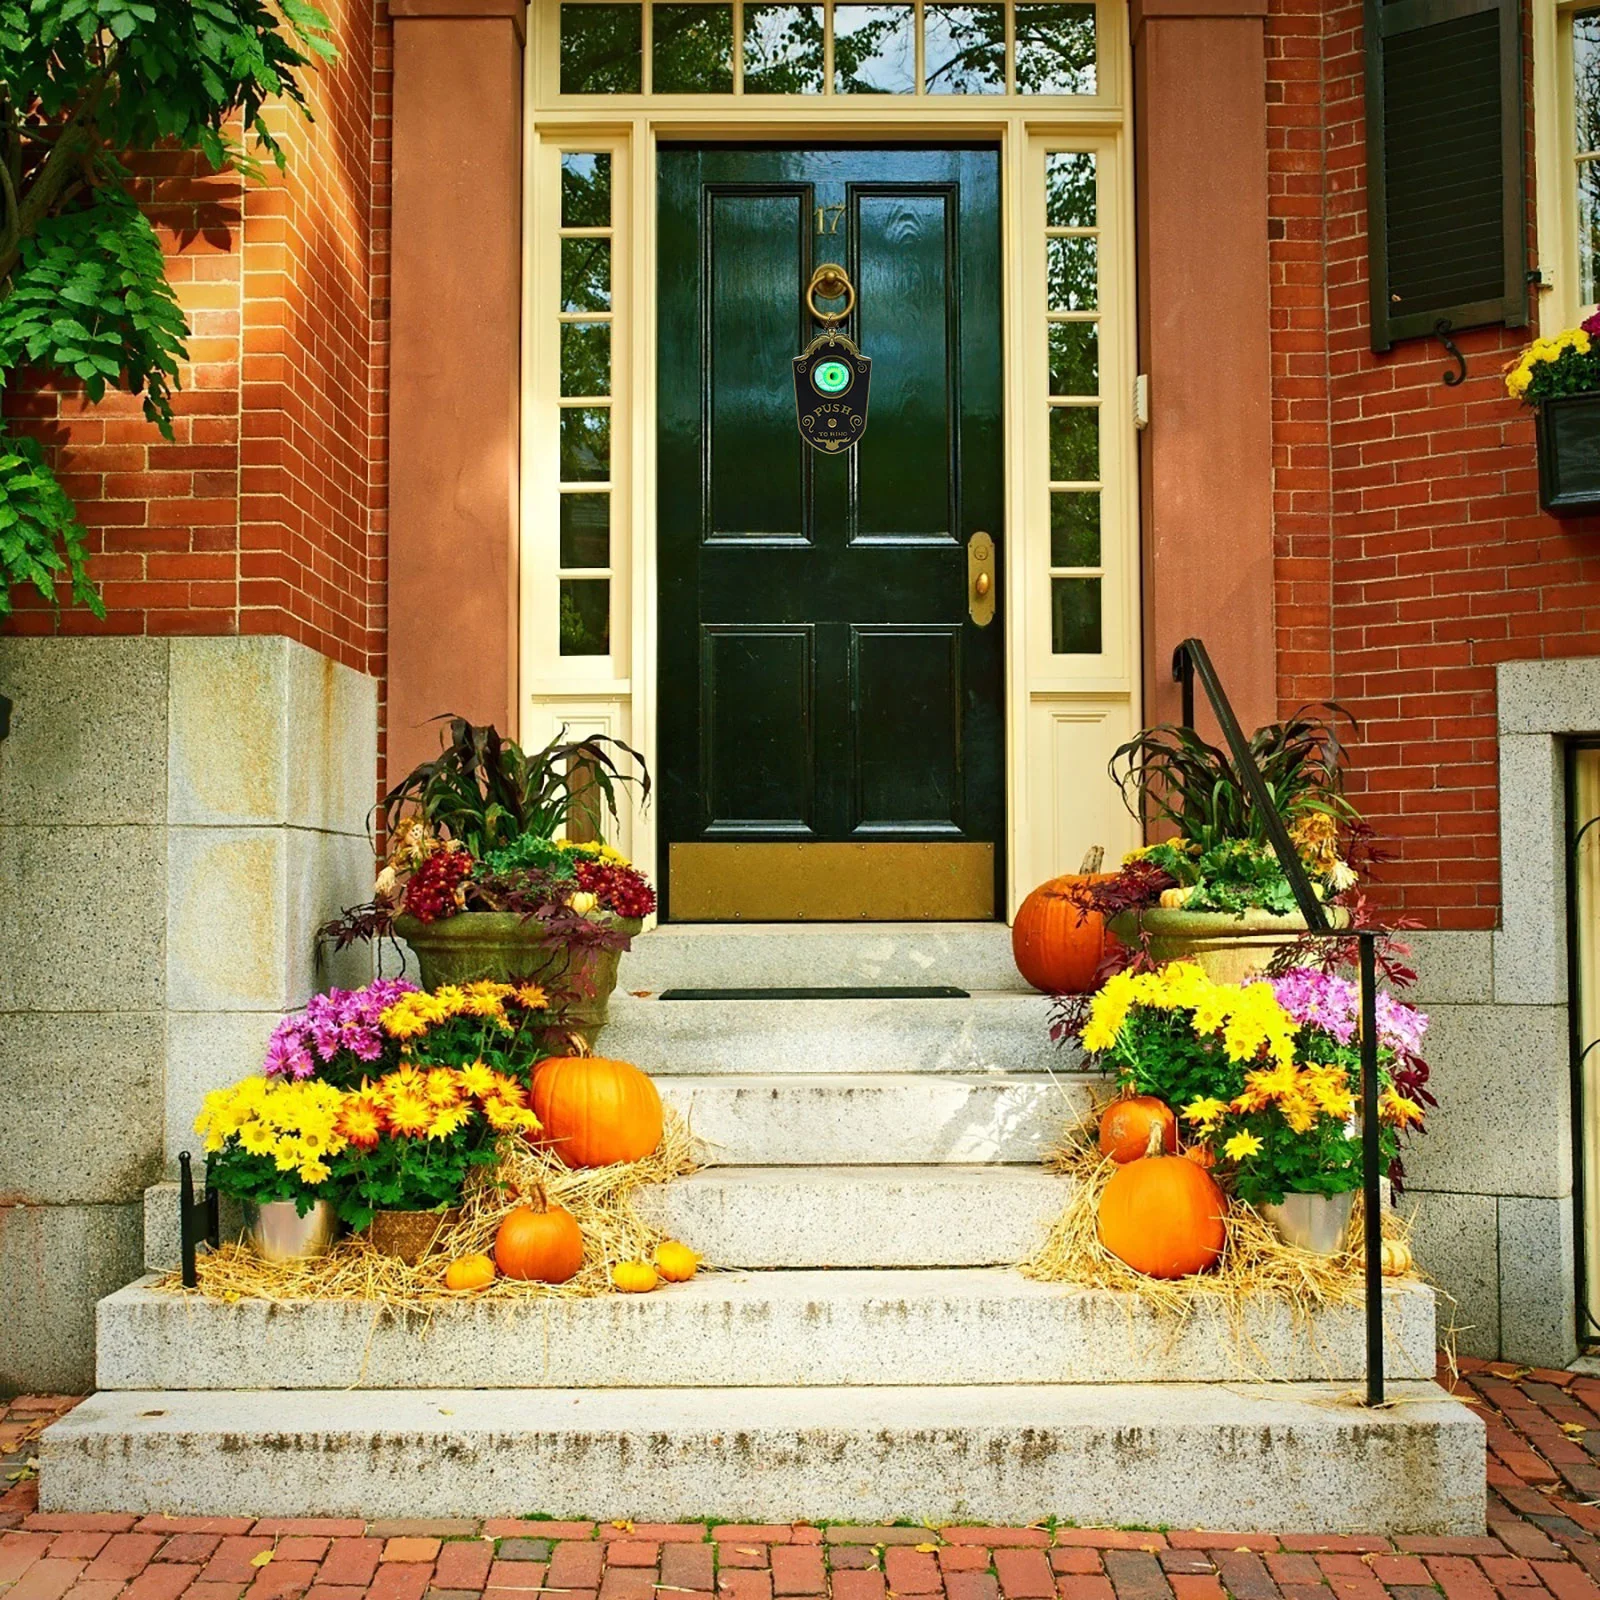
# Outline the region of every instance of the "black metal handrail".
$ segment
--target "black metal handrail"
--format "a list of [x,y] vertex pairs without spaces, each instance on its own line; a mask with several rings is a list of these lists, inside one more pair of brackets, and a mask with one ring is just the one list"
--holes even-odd
[[[1385,1367],[1384,1351],[1378,1043],[1376,1015],[1376,946],[1381,930],[1360,928],[1353,933],[1358,945],[1364,1212],[1367,1405],[1384,1405]],[[1194,728],[1194,682],[1200,680],[1239,774],[1313,938],[1350,937],[1342,931],[1331,928],[1322,902],[1318,899],[1203,642],[1192,637],[1179,644],[1173,656],[1173,678],[1181,686],[1183,726]]]

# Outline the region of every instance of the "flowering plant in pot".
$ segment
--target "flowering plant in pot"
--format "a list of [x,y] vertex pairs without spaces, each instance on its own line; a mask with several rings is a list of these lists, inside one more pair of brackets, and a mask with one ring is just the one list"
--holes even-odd
[[[1172,1108],[1189,1144],[1199,1149],[1236,1200],[1258,1209],[1292,1243],[1329,1252],[1342,1248],[1352,1198],[1362,1182],[1362,1142],[1356,1114],[1360,1075],[1357,987],[1343,979],[1308,968],[1242,984],[1217,983],[1193,963],[1175,963],[1157,971],[1112,976],[1092,1002],[1081,1038],[1128,1095],[1149,1096]],[[1424,1123],[1428,1070],[1418,1051],[1428,1019],[1383,992],[1378,996],[1381,1149],[1395,1173],[1402,1134]]]
[[[620,955],[655,908],[655,893],[642,873],[604,841],[557,838],[557,830],[581,820],[588,832],[618,818],[618,795],[631,783],[647,803],[651,785],[641,757],[627,745],[600,735],[573,742],[558,738],[531,755],[497,732],[452,717],[440,757],[420,765],[387,794],[383,808],[389,853],[378,875],[371,903],[349,909],[322,931],[340,947],[356,938],[403,937],[419,960],[423,984],[428,988],[480,979],[558,983],[566,995],[563,1022],[590,1043],[603,1025]],[[633,761],[637,773],[623,773],[613,752]]]
[[331,1163],[349,1142],[339,1124],[344,1095],[335,1085],[316,1080],[276,1079],[256,1076],[208,1094],[194,1128],[205,1140],[208,1185],[242,1202],[249,1231],[258,1251],[273,1260],[324,1254],[337,1234],[337,1188]]
[[1505,370],[1508,394],[1534,408],[1541,503],[1546,510],[1561,515],[1600,509],[1600,374],[1600,315],[1598,311],[1577,327],[1531,342]]
[[[1142,731],[1116,751],[1109,767],[1129,809],[1145,826],[1166,826],[1172,835],[1129,854],[1116,874],[1076,885],[1070,893],[1085,910],[1103,914],[1112,933],[1136,956],[1155,964],[1176,959],[1196,960],[1218,980],[1235,981],[1267,965],[1274,953],[1306,930],[1288,880],[1269,840],[1266,818],[1259,813],[1230,754],[1187,727],[1163,723]],[[1340,927],[1349,920],[1342,904],[1358,883],[1357,862],[1371,857],[1370,832],[1343,793],[1347,752],[1336,723],[1349,717],[1338,707],[1303,708],[1287,720],[1257,729],[1250,742],[1252,756],[1316,894],[1330,905],[1330,922]]]

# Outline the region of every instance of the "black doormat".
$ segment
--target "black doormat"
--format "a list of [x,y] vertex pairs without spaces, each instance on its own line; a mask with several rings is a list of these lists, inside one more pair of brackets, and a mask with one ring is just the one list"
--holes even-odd
[[718,988],[676,988],[663,991],[658,998],[667,1001],[790,1000],[905,999],[970,999],[968,991],[952,986],[845,986],[841,987]]

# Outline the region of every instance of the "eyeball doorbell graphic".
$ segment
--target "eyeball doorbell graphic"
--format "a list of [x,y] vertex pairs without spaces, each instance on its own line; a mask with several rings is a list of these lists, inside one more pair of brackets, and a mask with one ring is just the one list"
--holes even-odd
[[825,395],[836,396],[848,391],[854,378],[849,367],[841,360],[823,360],[812,369],[812,381],[817,389]]

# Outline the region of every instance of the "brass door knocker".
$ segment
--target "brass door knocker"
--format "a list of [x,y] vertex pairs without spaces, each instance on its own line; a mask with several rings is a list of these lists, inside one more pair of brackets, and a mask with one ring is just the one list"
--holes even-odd
[[[807,287],[805,298],[807,307],[814,319],[827,328],[835,328],[849,317],[856,303],[855,291],[844,268],[836,263],[822,263],[817,266]],[[844,309],[837,312],[827,312],[820,309],[816,303],[818,295],[827,300],[845,299]]]

